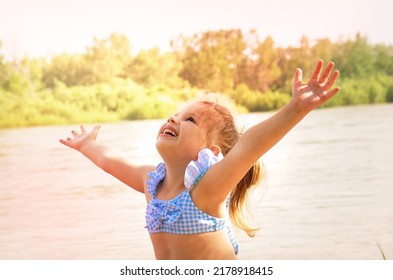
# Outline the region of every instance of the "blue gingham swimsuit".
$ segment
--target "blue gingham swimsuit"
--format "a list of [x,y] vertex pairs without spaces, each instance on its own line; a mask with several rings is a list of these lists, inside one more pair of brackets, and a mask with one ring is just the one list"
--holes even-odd
[[227,230],[228,236],[236,255],[238,252],[238,245],[231,230],[229,220],[225,218],[219,218],[211,216],[200,210],[194,203],[190,195],[190,190],[202,177],[211,165],[222,159],[222,154],[216,156],[208,149],[204,149],[199,152],[197,161],[192,161],[187,167],[185,175],[185,183],[186,189],[176,197],[170,200],[161,200],[156,197],[157,188],[160,182],[164,179],[166,172],[165,163],[160,163],[155,170],[149,173],[150,180],[147,181],[148,191],[152,197],[147,206],[146,211],[146,227],[150,234],[165,232],[173,234],[194,234],[218,231],[219,230]]

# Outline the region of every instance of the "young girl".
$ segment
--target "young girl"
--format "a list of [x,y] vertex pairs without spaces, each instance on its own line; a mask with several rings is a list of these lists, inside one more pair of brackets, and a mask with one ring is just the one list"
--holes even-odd
[[72,130],[73,138],[61,139],[61,143],[80,152],[99,167],[134,189],[145,194],[147,204],[146,213],[146,227],[151,239],[157,259],[237,259],[238,247],[231,230],[228,218],[228,213],[233,224],[252,237],[255,230],[247,226],[242,219],[241,208],[249,188],[257,182],[260,176],[258,159],[271,148],[291,129],[311,111],[333,97],[340,89],[332,88],[339,74],[337,70],[332,72],[334,65],[331,61],[322,73],[323,61],[318,61],[308,82],[302,84],[302,71],[297,69],[294,76],[291,101],[269,118],[249,129],[242,136],[236,129],[234,118],[226,107],[210,101],[195,101],[183,107],[163,124],[159,130],[156,141],[156,147],[164,162],[156,166],[139,166],[132,163],[120,152],[110,147],[95,142],[100,127],[96,126],[91,132],[87,132],[82,125],[80,134]]

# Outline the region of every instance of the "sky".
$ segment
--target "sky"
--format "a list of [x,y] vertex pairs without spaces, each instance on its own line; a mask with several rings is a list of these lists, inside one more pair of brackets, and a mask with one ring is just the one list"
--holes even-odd
[[181,35],[188,36],[209,30],[230,29],[239,28],[246,32],[251,29],[256,29],[261,40],[271,35],[277,46],[296,46],[304,34],[310,39],[329,38],[333,41],[353,39],[358,32],[367,37],[370,43],[393,44],[393,18],[390,14],[393,10],[393,1],[387,0],[257,0],[96,0],[0,0],[0,54],[9,59],[21,57],[28,55],[29,57],[48,56],[64,52],[73,53],[82,53],[93,44],[93,38],[105,39],[115,32],[123,34],[130,40],[134,52],[158,46],[163,50],[169,50],[169,41]]

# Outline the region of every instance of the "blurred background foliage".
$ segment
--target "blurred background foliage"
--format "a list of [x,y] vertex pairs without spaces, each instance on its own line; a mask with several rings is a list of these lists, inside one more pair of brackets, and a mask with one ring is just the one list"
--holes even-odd
[[321,58],[326,61],[333,60],[341,74],[338,84],[341,88],[340,94],[323,106],[325,107],[347,105],[393,102],[393,46],[381,44],[370,44],[365,36],[358,34],[353,38],[337,42],[333,42],[328,39],[309,40],[306,36],[300,38],[299,46],[276,47],[273,38],[268,37],[261,41],[255,29],[246,32],[236,29],[200,32],[190,37],[181,36],[171,41],[171,51],[163,52],[158,48],[141,50],[133,56],[131,43],[125,35],[115,33],[104,39],[94,38],[91,46],[87,47],[85,52],[80,54],[61,53],[50,57],[13,59],[8,61],[1,54],[1,41],[0,45],[0,127],[10,127],[57,124],[104,122],[126,119],[144,119],[165,117],[177,110],[180,104],[193,98],[201,92],[219,92],[230,96],[244,112],[275,110],[281,107],[289,100],[292,77],[296,67],[304,69],[304,77],[308,77],[317,59]]

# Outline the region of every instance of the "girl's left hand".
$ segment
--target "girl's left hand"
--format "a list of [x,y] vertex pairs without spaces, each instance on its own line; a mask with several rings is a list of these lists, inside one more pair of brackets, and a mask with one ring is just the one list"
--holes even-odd
[[292,86],[292,98],[302,112],[303,111],[308,112],[318,107],[326,102],[339,92],[339,88],[337,87],[331,89],[334,84],[339,76],[339,70],[332,71],[334,66],[334,62],[329,62],[321,75],[322,68],[324,63],[323,60],[319,60],[316,65],[310,78],[308,82],[304,84],[302,82],[302,70],[299,68],[296,69]]

